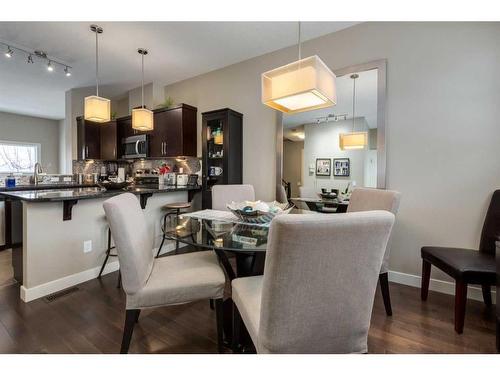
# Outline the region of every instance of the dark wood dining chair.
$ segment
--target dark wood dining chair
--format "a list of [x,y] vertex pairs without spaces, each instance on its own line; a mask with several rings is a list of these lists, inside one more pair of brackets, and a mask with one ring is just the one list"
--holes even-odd
[[467,295],[467,288],[469,284],[481,285],[484,302],[487,306],[491,306],[492,302],[491,293],[491,286],[496,284],[495,263],[495,243],[500,237],[500,190],[496,190],[493,194],[485,219],[480,240],[479,251],[470,249],[426,246],[421,248],[422,266],[422,274],[421,297],[423,301],[427,301],[431,269],[431,264],[455,279],[455,331],[460,334],[463,332]]

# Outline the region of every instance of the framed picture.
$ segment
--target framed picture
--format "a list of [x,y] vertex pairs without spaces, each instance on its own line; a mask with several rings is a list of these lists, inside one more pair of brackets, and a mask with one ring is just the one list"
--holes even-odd
[[337,159],[333,159],[333,175],[335,176],[346,177],[350,176],[350,159],[348,158],[341,158]]
[[330,176],[331,174],[331,159],[319,158],[317,159],[316,160],[316,175],[319,176]]

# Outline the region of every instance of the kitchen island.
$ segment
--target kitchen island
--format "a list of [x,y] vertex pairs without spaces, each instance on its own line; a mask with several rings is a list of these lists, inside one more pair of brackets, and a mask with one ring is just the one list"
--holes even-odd
[[[96,277],[105,257],[108,227],[106,222],[102,203],[110,197],[123,193],[123,190],[106,190],[99,187],[9,191],[0,191],[0,198],[5,199],[7,236],[12,248],[12,259],[14,270],[14,277],[22,284],[20,290],[21,299],[26,302],[57,292]],[[192,201],[200,187],[142,186],[132,186],[126,190],[136,195],[141,203],[151,235],[155,239],[152,251],[155,255],[162,236],[160,224],[161,218],[164,213],[163,207],[166,203]],[[117,260],[107,263],[104,274],[118,270],[120,265]],[[164,253],[173,249],[174,245],[168,242],[163,248]]]

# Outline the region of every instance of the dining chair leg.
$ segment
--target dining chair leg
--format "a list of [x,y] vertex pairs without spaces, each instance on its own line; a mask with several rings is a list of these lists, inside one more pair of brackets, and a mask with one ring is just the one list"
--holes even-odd
[[482,285],[482,288],[483,300],[486,306],[490,307],[492,305],[491,286],[489,285]]
[[209,301],[209,305],[211,310],[214,310],[214,303],[213,299],[210,299]]
[[390,296],[388,277],[388,273],[387,272],[385,273],[379,274],[379,281],[381,289],[384,304],[387,316],[392,316],[392,310]]
[[121,345],[120,354],[127,354],[129,349],[130,343],[132,337],[134,326],[140,310],[136,309],[129,309],[131,310],[126,310],[126,314],[124,328],[122,341]]
[[233,312],[232,321],[233,325],[232,330],[232,349],[233,353],[238,353],[239,351],[240,340],[241,326],[242,320],[236,304],[233,303]]
[[122,271],[118,270],[119,274],[118,275],[117,288],[120,289],[121,287],[121,272]]
[[457,280],[455,287],[455,331],[460,334],[464,333],[463,332],[464,323],[466,306],[467,296],[467,283],[462,282]]
[[224,329],[223,306],[223,300],[224,299],[220,298],[219,299],[215,299],[215,310],[216,314],[217,330],[217,349],[219,354],[222,354],[224,351],[224,341],[223,337]]
[[138,310],[136,317],[136,318],[135,322],[138,323],[140,314],[141,312],[141,310]]
[[422,270],[421,291],[421,299],[422,301],[426,301],[428,296],[429,287],[431,271],[431,263],[425,260],[422,260]]

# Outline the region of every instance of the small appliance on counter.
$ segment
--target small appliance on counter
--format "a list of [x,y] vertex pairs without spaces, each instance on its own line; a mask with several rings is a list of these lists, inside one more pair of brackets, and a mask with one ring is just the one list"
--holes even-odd
[[194,186],[194,187],[198,186],[198,178],[199,178],[198,174],[189,174],[188,181],[188,186]]
[[178,173],[176,176],[176,185],[179,186],[186,186],[188,185],[189,175],[185,173]]
[[136,174],[135,178],[134,179],[136,185],[149,185],[158,186],[160,185],[160,181],[158,180],[162,177],[157,174]]
[[166,185],[171,186],[175,186],[176,184],[176,173],[166,173],[164,179]]

